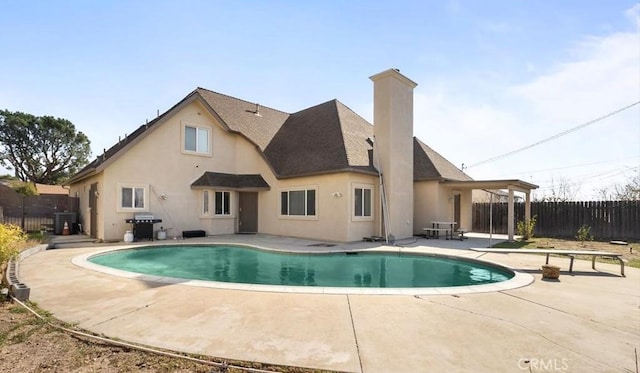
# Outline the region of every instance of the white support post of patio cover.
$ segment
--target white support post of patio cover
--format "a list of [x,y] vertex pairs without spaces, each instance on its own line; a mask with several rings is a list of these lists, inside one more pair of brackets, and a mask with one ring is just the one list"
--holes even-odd
[[509,186],[508,191],[508,241],[513,243],[514,239],[514,191],[511,186]]
[[525,217],[524,215],[525,222],[530,223],[531,219],[531,207],[530,192],[525,192]]

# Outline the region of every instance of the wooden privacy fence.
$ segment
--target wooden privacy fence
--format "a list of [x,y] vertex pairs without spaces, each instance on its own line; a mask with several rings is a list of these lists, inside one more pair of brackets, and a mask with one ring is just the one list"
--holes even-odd
[[68,211],[73,212],[78,212],[79,208],[79,198],[71,197],[64,195],[41,195],[24,197],[20,196],[12,199],[8,198],[4,195],[0,194],[0,224],[14,224],[19,226],[26,231],[39,231],[45,229],[51,230],[54,225],[54,214],[60,212]]
[[[563,237],[572,238],[576,236],[579,228],[583,225],[591,226],[591,233],[596,239],[601,240],[623,239],[628,240],[640,240],[640,201],[585,201],[581,202],[531,202],[531,216],[536,216],[537,221],[533,235],[552,237]],[[489,219],[490,203],[473,203],[473,231],[489,233]],[[506,234],[508,221],[507,216],[508,207],[507,203],[493,203],[493,229],[494,233]],[[524,203],[515,203],[515,222],[524,220]],[[518,224],[514,223],[514,227]]]

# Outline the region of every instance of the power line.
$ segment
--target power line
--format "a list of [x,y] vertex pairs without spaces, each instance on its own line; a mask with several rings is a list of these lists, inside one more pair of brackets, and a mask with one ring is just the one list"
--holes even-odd
[[[571,179],[563,180],[564,179],[554,180],[553,178],[550,180],[538,181],[542,186],[536,190],[540,191],[553,189],[557,186],[553,185],[556,182],[561,183],[565,183],[571,186],[581,186],[584,184],[594,183],[605,178],[609,179],[615,176],[625,174],[631,172],[635,172],[640,170],[640,166],[635,167],[627,167],[614,169],[599,173],[591,174],[579,175]],[[553,184],[551,185],[545,185],[547,184]]]
[[576,168],[591,166],[600,164],[611,163],[631,159],[636,159],[640,160],[640,155],[635,156],[629,156],[620,158],[604,160],[595,162],[586,163],[563,166],[544,169],[531,170],[527,171],[521,171],[513,173],[506,174],[505,176],[498,175],[497,178],[504,177],[508,177],[516,175],[527,175],[544,172]]
[[529,145],[509,152],[498,156],[493,157],[477,163],[465,167],[463,166],[463,170],[483,164],[495,161],[512,155],[539,145],[576,131],[581,129],[617,114],[630,108],[636,105],[640,104],[640,100],[636,102],[611,112],[607,114],[597,118],[584,123],[580,125],[551,136]]

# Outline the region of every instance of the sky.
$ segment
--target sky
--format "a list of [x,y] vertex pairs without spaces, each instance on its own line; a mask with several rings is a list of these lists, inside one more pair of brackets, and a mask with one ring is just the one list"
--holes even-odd
[[[336,98],[373,124],[373,87],[369,77],[392,67],[419,84],[414,91],[414,135],[476,179],[519,179],[539,185],[534,200],[568,188],[573,199],[596,200],[602,191],[640,174],[640,104],[593,123],[586,123],[640,101],[640,5],[637,1],[565,0],[515,1],[509,0],[325,1],[3,1],[0,16],[0,109],[66,118],[90,138],[94,158],[120,138],[174,105],[198,86],[290,113]],[[549,141],[541,141],[582,125],[579,129]],[[484,162],[525,147],[529,148],[492,161]]]

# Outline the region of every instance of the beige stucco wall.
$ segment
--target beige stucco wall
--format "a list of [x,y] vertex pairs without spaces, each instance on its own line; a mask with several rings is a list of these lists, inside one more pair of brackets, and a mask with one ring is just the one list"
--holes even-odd
[[[315,240],[345,242],[361,240],[365,236],[375,235],[376,229],[375,212],[378,208],[376,194],[377,187],[375,182],[377,178],[348,173],[340,173],[310,177],[279,180],[271,180],[272,192],[260,194],[259,213],[259,231],[263,233],[317,239]],[[280,193],[288,189],[316,189],[316,217],[306,217],[280,216]],[[370,186],[373,190],[374,211],[371,218],[354,218],[353,213],[354,198],[353,191],[355,186]]]
[[456,228],[463,228],[470,231],[472,224],[472,194],[470,190],[455,190],[444,186],[437,181],[421,181],[414,183],[415,197],[414,202],[415,222],[413,228],[415,234],[424,234],[423,227],[431,227],[432,221],[454,221],[454,203],[453,196],[460,193],[460,221]]
[[[423,181],[414,183],[414,189],[415,193],[414,202],[414,223],[413,228],[415,234],[424,234],[423,227],[431,227],[431,221],[447,220],[450,219],[449,214],[449,204],[445,196],[445,189],[436,181]],[[453,208],[451,203],[451,219],[453,215]]]

